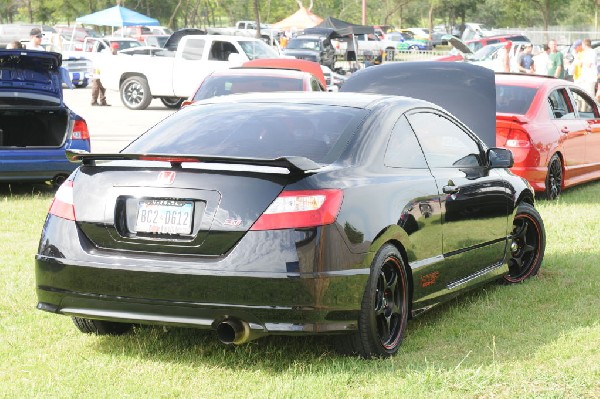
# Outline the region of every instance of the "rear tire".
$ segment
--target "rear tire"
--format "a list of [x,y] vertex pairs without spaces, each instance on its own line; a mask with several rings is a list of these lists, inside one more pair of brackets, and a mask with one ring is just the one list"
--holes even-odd
[[176,109],[180,108],[182,104],[184,101],[184,99],[177,97],[160,97],[161,101],[167,108]]
[[146,109],[152,100],[150,89],[147,80],[143,77],[137,76],[133,76],[124,81],[120,88],[120,95],[122,103],[128,108],[134,110],[141,110]]
[[89,319],[77,317],[72,317],[73,322],[81,332],[89,334],[104,335],[121,335],[127,333],[132,329],[133,325],[129,323],[123,323]]
[[563,179],[563,175],[562,164],[560,157],[555,153],[550,160],[548,166],[548,170],[545,183],[546,187],[544,193],[544,197],[549,200],[553,200],[558,198],[562,190]]
[[542,219],[537,210],[531,205],[527,203],[521,203],[517,209],[517,213],[513,222],[513,230],[511,234],[511,257],[508,262],[509,269],[509,273],[503,276],[503,281],[508,284],[514,284],[522,282],[528,278],[537,274],[544,256],[546,240],[545,230]]
[[407,275],[405,266],[401,256],[397,249],[392,244],[386,244],[378,252],[372,264],[370,277],[365,288],[358,325],[358,331],[350,335],[336,336],[334,342],[337,350],[346,354],[357,354],[363,358],[382,357],[388,357],[394,355],[398,350],[404,336],[408,318],[409,300]]

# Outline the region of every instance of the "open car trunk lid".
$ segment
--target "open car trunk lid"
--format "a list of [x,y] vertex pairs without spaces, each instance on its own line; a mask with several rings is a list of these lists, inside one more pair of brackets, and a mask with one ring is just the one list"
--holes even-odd
[[47,106],[54,107],[61,106],[63,101],[62,90],[62,73],[60,67],[62,60],[61,55],[57,53],[31,50],[0,50],[0,109],[6,106],[23,106],[40,107]]
[[300,173],[290,173],[284,168],[273,165],[227,165],[225,161],[218,166],[197,162],[185,162],[177,164],[161,161],[126,160],[110,162],[97,166],[92,162],[81,166],[73,182],[75,215],[78,225],[89,240],[99,248],[137,251],[148,253],[195,255],[221,255],[230,250],[247,232],[288,183],[299,178]]

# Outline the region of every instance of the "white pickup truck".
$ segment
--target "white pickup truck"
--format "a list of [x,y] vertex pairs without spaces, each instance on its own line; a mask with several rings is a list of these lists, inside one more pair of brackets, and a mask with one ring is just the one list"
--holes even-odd
[[172,108],[178,108],[184,100],[189,97],[208,74],[216,70],[238,66],[250,60],[262,58],[280,58],[278,52],[259,39],[239,36],[207,35],[190,35],[181,38],[174,52],[164,48],[148,48],[141,54],[134,49],[129,56],[125,50],[114,56],[105,57],[101,70],[101,81],[107,89],[119,91],[121,100],[126,107],[135,110],[141,110],[147,108],[153,98],[160,98],[165,106]]
[[[208,34],[228,35],[235,36],[257,37],[257,25],[255,21],[237,21],[234,27],[209,27],[206,29]],[[278,31],[270,28],[266,25],[260,23],[260,36],[266,43],[272,44],[272,41],[278,36]]]

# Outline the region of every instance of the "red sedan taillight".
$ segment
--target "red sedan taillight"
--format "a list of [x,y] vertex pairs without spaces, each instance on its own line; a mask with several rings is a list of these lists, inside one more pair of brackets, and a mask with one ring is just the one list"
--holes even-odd
[[73,195],[73,180],[67,180],[60,186],[56,193],[52,203],[50,207],[49,214],[63,218],[69,220],[76,220],[75,215]]
[[344,193],[340,190],[327,189],[321,190],[285,191],[281,193],[260,217],[252,227],[251,230],[267,230],[314,227],[330,224],[335,221],[341,205]]
[[75,120],[73,125],[73,129],[71,134],[71,138],[74,140],[88,140],[90,139],[89,132],[86,121],[81,119],[82,120]]

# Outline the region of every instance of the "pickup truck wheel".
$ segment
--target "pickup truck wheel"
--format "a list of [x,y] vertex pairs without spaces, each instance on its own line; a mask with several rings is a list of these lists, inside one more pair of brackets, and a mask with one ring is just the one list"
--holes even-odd
[[161,102],[168,108],[176,109],[180,108],[184,100],[183,98],[175,97],[161,97]]
[[134,110],[141,110],[146,109],[152,100],[149,86],[146,79],[138,76],[127,78],[120,87],[120,95],[122,103],[128,108]]

